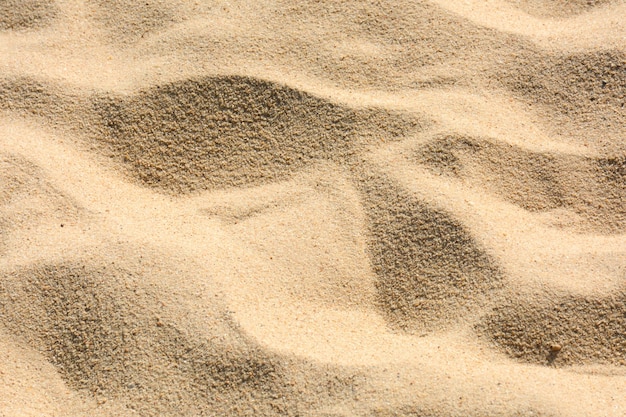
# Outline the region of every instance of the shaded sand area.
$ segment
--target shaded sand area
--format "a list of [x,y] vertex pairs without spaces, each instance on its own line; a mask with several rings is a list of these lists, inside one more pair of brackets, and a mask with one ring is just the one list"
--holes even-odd
[[491,416],[626,416],[626,3],[622,1],[564,1],[532,0],[328,1],[0,0],[0,416],[7,416]]

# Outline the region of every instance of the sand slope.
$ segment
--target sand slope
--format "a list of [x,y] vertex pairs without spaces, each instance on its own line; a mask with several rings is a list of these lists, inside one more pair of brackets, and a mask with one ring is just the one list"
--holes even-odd
[[626,56],[623,1],[565,2],[496,0],[391,2],[239,1],[0,0],[0,403],[0,416],[193,416],[197,415],[426,416],[626,416]]

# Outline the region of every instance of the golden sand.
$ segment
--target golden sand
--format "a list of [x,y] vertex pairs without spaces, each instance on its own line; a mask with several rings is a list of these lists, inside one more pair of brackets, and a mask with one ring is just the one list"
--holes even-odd
[[622,1],[506,0],[352,1],[0,0],[0,416],[603,416],[626,417],[626,3]]

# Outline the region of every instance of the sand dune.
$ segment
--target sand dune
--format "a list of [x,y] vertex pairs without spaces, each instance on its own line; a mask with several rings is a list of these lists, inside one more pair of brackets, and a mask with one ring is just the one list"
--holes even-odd
[[417,152],[416,161],[427,166],[437,174],[458,178],[484,188],[503,199],[532,212],[546,212],[558,209],[571,210],[574,217],[579,218],[579,225],[603,233],[622,233],[625,219],[624,204],[626,179],[623,174],[624,158],[590,158],[572,154],[534,152],[508,144],[486,139],[447,135],[427,143]]
[[175,416],[210,415],[413,416],[624,416],[626,412],[626,150],[624,146],[626,71],[623,1],[431,1],[405,2],[231,1],[0,0],[0,357],[0,416]]
[[523,36],[543,49],[553,51],[581,52],[591,49],[618,49],[623,51],[624,26],[620,22],[626,6],[621,0],[605,2],[588,1],[583,3],[578,1],[529,1],[505,0],[456,2],[451,0],[436,0],[437,5],[462,16],[477,24],[504,32]]

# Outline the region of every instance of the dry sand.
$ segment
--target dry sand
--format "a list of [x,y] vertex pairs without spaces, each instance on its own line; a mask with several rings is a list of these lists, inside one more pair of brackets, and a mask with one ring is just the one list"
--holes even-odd
[[470,416],[626,416],[626,2],[618,0],[255,1],[119,0],[0,0],[0,416]]

